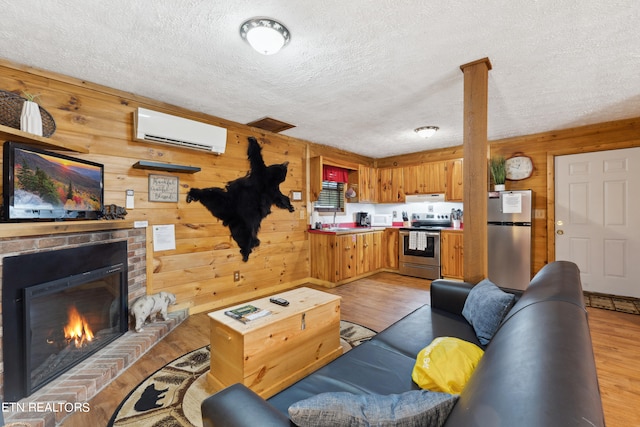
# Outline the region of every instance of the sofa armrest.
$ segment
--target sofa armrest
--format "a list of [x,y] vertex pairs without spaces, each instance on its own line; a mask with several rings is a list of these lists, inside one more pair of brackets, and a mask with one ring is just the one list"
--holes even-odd
[[447,311],[457,315],[462,315],[462,311],[467,297],[474,285],[466,282],[461,282],[443,279],[437,279],[432,282],[430,287],[431,307]]
[[289,419],[254,392],[242,384],[237,383],[222,390],[205,399],[201,404],[203,427],[253,427],[257,426],[266,427],[289,427],[293,425]]

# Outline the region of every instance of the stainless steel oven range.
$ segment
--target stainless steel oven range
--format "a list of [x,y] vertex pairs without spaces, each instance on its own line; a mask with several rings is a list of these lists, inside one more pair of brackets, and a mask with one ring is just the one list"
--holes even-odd
[[434,280],[441,278],[440,263],[440,230],[444,228],[450,227],[450,219],[448,214],[429,214],[419,213],[412,215],[410,228],[401,228],[399,234],[399,271],[401,274]]

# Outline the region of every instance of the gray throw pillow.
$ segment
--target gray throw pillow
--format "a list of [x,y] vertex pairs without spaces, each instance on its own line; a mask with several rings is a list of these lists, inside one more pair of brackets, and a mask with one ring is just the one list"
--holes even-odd
[[288,410],[291,421],[300,427],[327,427],[332,426],[349,427],[413,427],[442,426],[446,420],[459,396],[445,393],[433,392],[425,390],[415,390],[400,394],[380,395],[358,395],[346,392],[334,392],[322,393],[307,399],[297,402],[290,406]]
[[482,345],[487,345],[490,341],[504,318],[514,304],[514,295],[503,291],[488,279],[484,279],[472,288],[465,302],[462,313],[465,318],[473,327],[477,337]]

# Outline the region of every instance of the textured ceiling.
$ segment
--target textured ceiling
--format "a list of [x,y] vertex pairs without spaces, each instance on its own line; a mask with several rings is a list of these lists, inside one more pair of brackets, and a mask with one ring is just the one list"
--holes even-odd
[[[199,0],[20,0],[0,0],[4,18],[0,30],[0,58],[83,79],[244,124],[268,116],[297,125],[283,134],[377,158],[462,144],[463,76],[458,66],[488,56],[494,68],[489,73],[489,140],[640,116],[640,3],[636,0],[504,0],[500,1],[348,0],[297,1]],[[239,36],[240,23],[255,16],[269,16],[282,22],[291,31],[292,41],[277,55],[263,56],[252,50]],[[426,125],[440,126],[440,131],[427,141],[418,137],[412,129]]]

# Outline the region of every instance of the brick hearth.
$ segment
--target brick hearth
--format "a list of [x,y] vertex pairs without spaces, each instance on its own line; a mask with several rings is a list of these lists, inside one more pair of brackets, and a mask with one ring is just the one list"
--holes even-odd
[[[78,410],[91,410],[87,402],[184,320],[188,313],[184,310],[170,313],[168,321],[146,325],[142,332],[130,331],[94,354],[30,396],[17,402],[3,402],[2,408],[7,426],[23,427],[55,427],[67,415]],[[109,226],[101,226],[99,230],[76,232],[0,238],[0,265],[4,257],[102,243],[126,240],[128,249],[128,304],[146,293],[146,228],[139,228],[103,230]],[[0,364],[0,375],[4,378],[4,364]]]

